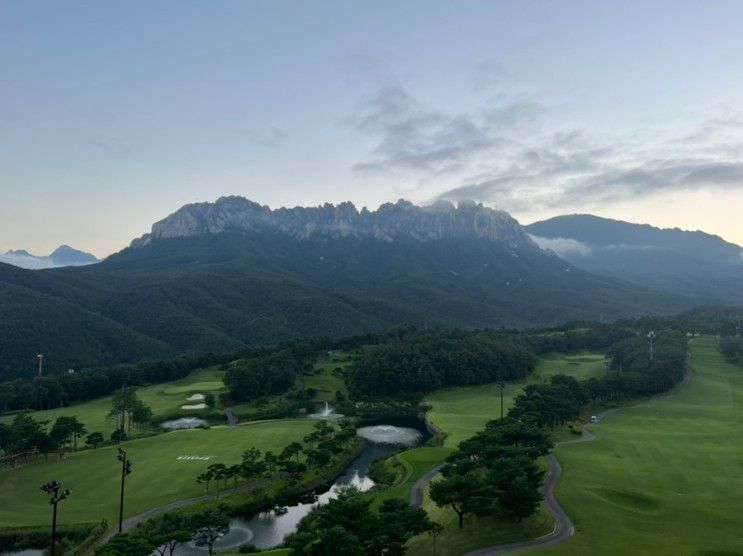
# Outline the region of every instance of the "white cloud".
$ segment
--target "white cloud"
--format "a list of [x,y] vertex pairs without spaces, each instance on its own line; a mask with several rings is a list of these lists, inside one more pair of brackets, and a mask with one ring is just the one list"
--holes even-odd
[[541,248],[545,250],[550,250],[561,256],[577,255],[582,256],[588,255],[591,251],[591,247],[583,242],[570,238],[548,238],[530,235],[531,239]]

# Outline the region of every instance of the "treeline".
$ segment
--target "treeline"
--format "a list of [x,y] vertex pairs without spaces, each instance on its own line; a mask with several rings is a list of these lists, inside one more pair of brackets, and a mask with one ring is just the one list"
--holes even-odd
[[30,409],[39,410],[62,407],[108,395],[121,388],[166,382],[185,377],[195,369],[224,362],[224,356],[206,355],[188,357],[138,364],[88,369],[65,374],[51,375],[0,383],[0,411],[6,411]]
[[665,392],[682,379],[686,371],[688,342],[686,334],[673,330],[659,331],[653,339],[652,358],[650,348],[650,339],[644,335],[636,336],[619,341],[609,348],[608,354],[611,359],[609,370],[603,378],[594,377],[580,383],[575,378],[563,375],[552,376],[549,382],[528,385],[520,395],[515,398],[513,407],[509,412],[510,417],[542,427],[554,427],[577,417],[587,403],[597,404],[612,400],[650,395]]
[[478,384],[500,380],[510,380],[526,377],[536,367],[537,357],[525,334],[473,331],[438,331],[422,333],[411,331],[406,335],[368,349],[354,364],[350,381],[350,388],[353,396],[404,397],[425,393],[445,386]]
[[[137,364],[85,369],[69,373],[43,376],[30,379],[21,379],[0,383],[0,412],[30,409],[39,410],[56,408],[109,395],[115,391],[125,387],[141,386],[173,381],[184,377],[196,369],[217,365],[227,366],[230,362],[259,360],[277,353],[289,352],[299,359],[303,359],[322,350],[334,349],[335,341],[321,337],[289,341],[270,347],[250,348],[227,354],[205,354]],[[348,337],[347,342],[352,343],[357,340]]]

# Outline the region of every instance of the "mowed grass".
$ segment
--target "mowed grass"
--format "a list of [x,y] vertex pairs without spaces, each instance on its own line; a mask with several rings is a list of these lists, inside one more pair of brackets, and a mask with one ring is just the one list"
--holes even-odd
[[336,368],[344,370],[353,364],[355,358],[352,354],[348,354],[344,352],[332,352],[322,357],[314,366],[312,372],[303,374],[302,378],[305,388],[312,388],[318,391],[314,400],[321,402],[331,402],[335,401],[335,392],[340,391],[343,395],[347,395],[347,388],[342,377],[336,372]]
[[[225,390],[222,380],[224,372],[213,368],[208,368],[194,373],[182,379],[162,384],[139,388],[137,390],[138,397],[152,409],[155,416],[180,413],[198,416],[199,410],[181,411],[181,406],[185,404],[198,403],[185,401],[188,396],[195,393],[212,393],[217,397],[219,393]],[[49,410],[36,411],[30,414],[37,420],[53,422],[59,416],[75,416],[85,425],[88,432],[102,432],[107,438],[116,427],[115,419],[109,419],[108,415],[111,409],[111,396],[104,397],[66,407]],[[13,421],[14,415],[0,416],[0,422],[7,423]]]
[[[125,514],[129,516],[172,501],[205,494],[205,487],[196,483],[196,477],[211,463],[238,464],[242,452],[249,447],[278,451],[294,440],[299,440],[311,431],[313,423],[306,419],[276,421],[233,427],[219,426],[208,430],[196,429],[170,432],[158,436],[134,440],[121,445],[133,463],[133,473],[127,478]],[[40,485],[51,480],[60,480],[65,488],[72,489],[72,496],[60,505],[59,523],[68,523],[98,521],[105,516],[111,523],[117,516],[121,465],[116,458],[116,447],[112,446],[70,454],[65,460],[60,461],[51,456],[48,462],[28,465],[17,469],[0,471],[0,521],[4,526],[25,525],[46,525],[50,517],[47,497],[39,491]],[[213,456],[209,461],[179,461],[177,457],[186,455]]]
[[453,451],[445,447],[419,447],[400,453],[395,456],[404,468],[406,473],[403,479],[395,486],[375,494],[373,506],[378,507],[385,500],[393,498],[408,499],[410,495],[411,488],[421,476],[444,460]]
[[[430,421],[447,433],[444,446],[455,448],[461,442],[483,428],[488,421],[500,416],[500,388],[496,383],[475,386],[448,388],[428,395],[425,399],[433,405],[428,415]],[[541,357],[534,372],[525,380],[506,383],[504,390],[504,415],[512,407],[514,398],[521,393],[526,384],[547,379],[555,374],[565,374],[583,380],[595,376],[601,376],[605,371],[605,358],[604,354],[588,353],[565,354],[553,353]]]
[[691,341],[693,378],[690,384],[680,386],[669,395],[645,405],[623,409],[608,416],[592,429],[598,437],[594,442],[557,447],[555,452],[562,463],[564,474],[557,488],[557,498],[576,524],[576,534],[570,541],[538,553],[552,555],[637,554],[644,555],[743,554],[743,528],[740,513],[743,503],[743,367],[727,364],[718,351],[716,338],[699,338]]
[[435,539],[426,534],[413,538],[408,544],[408,555],[413,556],[460,556],[470,551],[487,546],[519,541],[544,535],[553,530],[553,520],[547,509],[543,506],[532,516],[520,522],[499,511],[491,516],[480,518],[474,516],[466,517],[463,529],[459,530],[457,516],[451,508],[439,508],[431,501],[426,491],[423,507],[432,520],[444,526],[443,532]]

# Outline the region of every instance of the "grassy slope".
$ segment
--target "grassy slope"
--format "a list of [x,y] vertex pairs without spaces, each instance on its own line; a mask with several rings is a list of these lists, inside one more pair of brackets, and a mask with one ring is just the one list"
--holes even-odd
[[[155,415],[167,415],[180,412],[181,405],[199,402],[187,402],[186,398],[192,393],[214,393],[216,398],[218,393],[224,391],[224,386],[221,380],[224,372],[212,368],[208,368],[190,375],[182,379],[168,383],[139,388],[137,394],[143,402],[151,407]],[[115,421],[107,418],[108,413],[111,408],[111,396],[96,399],[67,407],[34,412],[33,417],[38,420],[47,420],[52,421],[60,416],[75,416],[84,424],[89,432],[100,431],[107,437],[115,428]],[[0,416],[0,422],[10,422],[15,417],[12,415]],[[198,415],[199,410],[184,412],[189,415]]]
[[[476,386],[448,388],[429,395],[426,399],[434,406],[428,415],[429,419],[447,433],[445,446],[454,448],[462,441],[484,427],[487,421],[500,416],[500,388],[496,383]],[[604,370],[604,356],[599,354],[582,353],[568,355],[556,353],[540,357],[538,365],[534,372],[525,380],[507,383],[504,390],[504,413],[508,412],[513,403],[513,398],[521,392],[526,384],[540,381],[557,374],[567,374],[581,380],[600,375]]]
[[[204,486],[197,484],[195,478],[209,464],[204,461],[177,461],[177,457],[183,455],[206,455],[217,456],[208,463],[237,463],[244,449],[254,446],[262,450],[279,450],[291,441],[299,440],[311,430],[313,423],[308,420],[286,420],[235,427],[214,427],[209,430],[198,429],[172,432],[154,437],[135,440],[122,445],[133,462],[134,473],[127,479],[126,515],[133,515],[153,507],[175,500],[205,494]],[[6,526],[48,524],[49,509],[46,499],[38,489],[45,482],[56,478],[74,494],[60,505],[60,523],[68,523],[99,520],[105,516],[112,522],[117,514],[120,465],[116,459],[116,447],[107,447],[72,454],[62,462],[51,457],[48,462],[0,472],[0,523]]]
[[743,475],[741,463],[743,404],[743,368],[725,363],[716,348],[716,339],[703,338],[692,341],[693,380],[691,384],[667,398],[612,414],[595,429],[597,439],[590,443],[558,447],[556,452],[563,466],[564,475],[557,489],[558,498],[575,523],[577,535],[568,542],[539,554],[740,554],[743,550],[739,513],[743,499]]

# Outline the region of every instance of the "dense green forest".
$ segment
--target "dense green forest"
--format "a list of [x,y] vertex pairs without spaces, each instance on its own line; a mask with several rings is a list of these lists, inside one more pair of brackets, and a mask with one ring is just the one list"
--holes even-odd
[[34,375],[37,353],[44,353],[48,373],[101,365],[159,359],[184,353],[225,352],[311,335],[343,336],[383,330],[406,323],[422,327],[465,328],[522,327],[558,324],[577,319],[615,318],[674,311],[691,306],[693,300],[675,297],[585,273],[531,245],[519,246],[517,252],[507,245],[486,240],[452,238],[426,242],[403,238],[390,242],[368,238],[312,236],[301,240],[277,232],[229,233],[156,241],[145,247],[125,250],[96,265],[32,271],[0,264],[0,380]]

